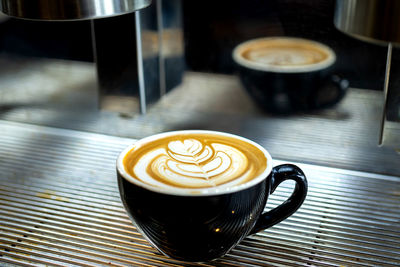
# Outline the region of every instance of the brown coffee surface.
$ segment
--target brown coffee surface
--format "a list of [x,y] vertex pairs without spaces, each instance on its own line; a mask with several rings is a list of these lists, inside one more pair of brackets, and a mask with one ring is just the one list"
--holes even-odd
[[254,145],[241,139],[230,136],[206,133],[182,133],[174,135],[162,137],[148,142],[140,142],[131,149],[125,156],[123,160],[124,167],[126,172],[135,179],[154,187],[199,189],[223,186],[226,187],[243,184],[255,178],[264,172],[267,166],[267,159],[264,153]]
[[281,39],[266,39],[253,42],[241,51],[241,56],[247,60],[272,66],[305,66],[319,63],[324,61],[330,56],[328,51],[316,43],[298,39]]

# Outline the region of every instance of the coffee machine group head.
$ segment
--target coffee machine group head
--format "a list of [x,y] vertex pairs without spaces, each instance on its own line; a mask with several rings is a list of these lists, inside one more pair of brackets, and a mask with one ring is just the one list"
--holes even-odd
[[154,103],[175,86],[181,82],[184,65],[183,60],[183,35],[181,19],[181,0],[156,1],[148,0],[58,0],[54,1],[42,0],[0,0],[0,11],[11,17],[30,20],[49,21],[67,21],[86,20],[90,21],[91,29],[92,48],[97,71],[98,97],[98,107],[104,110],[115,111],[121,113],[146,113],[146,106]]
[[37,20],[71,20],[94,19],[120,15],[133,12],[146,7],[151,4],[151,0],[59,0],[55,1],[39,0],[0,0],[0,11],[10,16],[19,18]]
[[[368,42],[380,45],[384,45],[388,47],[385,76],[384,87],[383,108],[380,127],[379,144],[383,144],[385,125],[385,121],[400,122],[400,89],[390,85],[390,71],[393,45],[400,45],[400,1],[396,0],[337,0],[335,9],[334,22],[336,28],[349,35],[357,39]],[[393,113],[394,115],[386,116]]]

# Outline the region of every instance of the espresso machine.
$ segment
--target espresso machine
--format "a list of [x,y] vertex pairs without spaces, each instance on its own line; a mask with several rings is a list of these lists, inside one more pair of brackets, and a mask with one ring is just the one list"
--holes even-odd
[[[12,17],[31,20],[46,21],[65,21],[90,20],[93,54],[97,72],[97,105],[101,109],[125,113],[140,113],[145,114],[148,106],[155,103],[174,87],[180,84],[185,66],[184,58],[183,22],[181,13],[182,3],[178,1],[155,1],[152,6],[150,1],[82,1],[59,1],[52,3],[45,1],[9,1],[3,0],[0,7],[3,13]],[[339,30],[355,38],[382,46],[388,45],[385,79],[383,86],[384,96],[380,122],[381,129],[378,135],[378,144],[383,145],[385,125],[387,129],[386,134],[386,143],[395,146],[398,142],[397,133],[399,117],[399,99],[398,86],[389,82],[392,52],[392,48],[398,41],[397,13],[398,7],[397,1],[337,1],[335,7],[334,25]],[[129,30],[122,30],[123,25],[129,25]],[[123,15],[131,14],[131,18],[125,17],[118,19]],[[202,54],[196,49],[194,53]],[[218,61],[223,62],[228,60],[224,59]]]
[[[400,168],[400,19],[400,3],[396,0],[304,0],[234,1],[132,0],[0,0],[0,10],[5,16],[0,25],[0,265],[47,266],[295,266],[400,266]],[[115,175],[115,162],[120,152],[139,139],[159,133],[187,129],[211,130],[235,134],[254,141],[272,153],[273,165],[292,163],[302,168],[308,180],[308,195],[300,209],[294,214],[275,226],[245,238],[229,254],[212,262],[190,263],[168,258],[153,248],[132,224],[121,202]],[[333,77],[348,81],[345,94],[336,105],[313,110],[303,110],[291,113],[271,113],[260,108],[245,89],[233,57],[234,48],[248,40],[277,37],[298,38],[322,44],[334,52],[336,61],[332,66]],[[288,181],[281,184],[269,198],[266,211],[285,202],[296,186]],[[228,216],[235,216],[234,209]]]
[[91,35],[94,60],[96,64],[98,88],[98,105],[100,109],[129,113],[146,113],[146,106],[156,101],[180,82],[183,65],[182,59],[183,47],[180,7],[180,1],[170,1],[163,4],[162,1],[156,1],[150,6],[151,0],[129,1],[82,1],[57,1],[53,3],[46,1],[1,1],[1,11],[9,16],[26,20],[59,22],[74,21],[90,21],[91,31],[86,34]]

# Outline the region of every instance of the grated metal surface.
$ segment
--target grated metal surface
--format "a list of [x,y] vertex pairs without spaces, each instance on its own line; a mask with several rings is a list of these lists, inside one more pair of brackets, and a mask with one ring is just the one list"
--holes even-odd
[[[94,266],[105,265],[128,266],[191,266],[162,256],[145,241],[132,225],[121,204],[117,188],[114,166],[117,154],[133,140],[96,134],[0,121],[0,232],[0,265],[47,266]],[[228,255],[216,261],[192,265],[207,266],[400,266],[400,177],[380,175],[300,164],[309,179],[309,195],[300,210],[281,223],[265,231],[247,238]],[[285,183],[270,198],[267,209],[282,202],[291,192],[293,184]]]
[[195,72],[185,72],[182,84],[170,92],[151,107],[145,116],[132,113],[123,114],[98,110],[96,74],[95,66],[89,63],[49,59],[33,59],[10,58],[0,54],[0,64],[7,67],[0,70],[0,98],[0,119],[103,134],[133,138],[140,138],[160,132],[181,129],[203,129],[223,131],[242,135],[263,145],[276,157],[325,166],[400,176],[398,165],[400,157],[400,123],[386,123],[384,147],[377,147],[382,107],[382,92],[351,88],[340,104],[330,109],[309,113],[290,116],[274,116],[260,111],[243,88],[237,76]]

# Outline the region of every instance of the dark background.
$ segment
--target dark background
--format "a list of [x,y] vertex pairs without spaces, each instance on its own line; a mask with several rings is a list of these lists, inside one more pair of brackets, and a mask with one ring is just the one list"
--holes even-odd
[[[382,90],[386,57],[386,47],[370,44],[351,38],[335,29],[333,22],[334,0],[309,0],[305,1],[295,0],[257,0],[247,1],[243,0],[219,1],[204,0],[202,1],[182,1],[185,41],[186,65],[188,70],[224,73],[234,73],[234,65],[231,58],[232,49],[240,42],[254,38],[268,36],[295,36],[311,39],[322,42],[333,48],[337,55],[337,73],[349,79],[352,87]],[[0,53],[38,57],[45,57],[86,61],[93,62],[93,57],[90,21],[58,22],[50,22],[10,19],[0,24]],[[119,27],[115,27],[115,34],[123,34],[130,30],[134,30],[133,24],[121,20]],[[395,48],[393,55],[393,64],[392,77],[397,77],[400,71],[396,66],[400,59],[400,52]],[[113,42],[113,38],[109,38],[106,42]],[[394,84],[399,83],[395,79]]]

